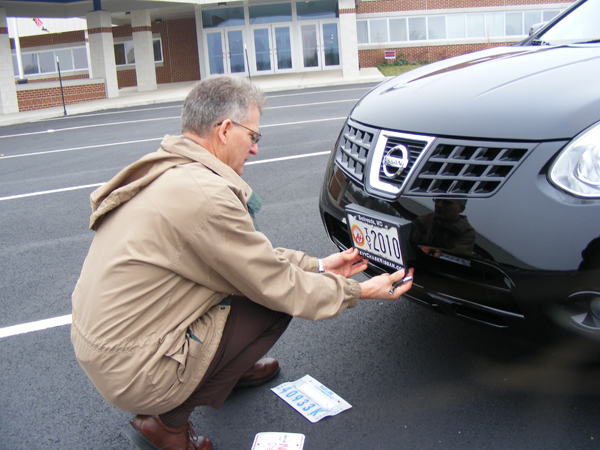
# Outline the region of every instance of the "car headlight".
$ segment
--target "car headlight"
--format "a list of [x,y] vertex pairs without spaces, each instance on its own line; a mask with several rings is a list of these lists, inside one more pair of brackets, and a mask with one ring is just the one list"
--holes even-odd
[[600,198],[600,124],[597,124],[590,129],[579,136],[563,150],[551,168],[549,176],[550,180],[558,187],[574,195],[589,198]]

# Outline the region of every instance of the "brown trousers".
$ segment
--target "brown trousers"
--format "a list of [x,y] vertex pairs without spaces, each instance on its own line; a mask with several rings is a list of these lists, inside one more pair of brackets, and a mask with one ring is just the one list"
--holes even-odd
[[273,311],[249,300],[247,297],[233,296],[230,310],[220,343],[213,359],[205,375],[195,390],[183,404],[172,410],[160,415],[161,420],[169,427],[178,428],[186,423],[195,407],[207,405],[219,409],[233,389],[240,377],[255,363],[269,351],[286,329],[292,317],[284,313]]

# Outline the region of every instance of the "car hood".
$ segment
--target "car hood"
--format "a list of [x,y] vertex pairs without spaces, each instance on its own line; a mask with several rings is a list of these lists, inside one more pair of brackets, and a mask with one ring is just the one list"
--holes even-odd
[[460,56],[421,67],[382,83],[360,100],[350,114],[353,119],[374,127],[429,135],[494,139],[529,140],[544,140],[569,139],[600,119],[600,84],[597,77],[600,72],[600,46],[587,44],[555,47],[501,47]]

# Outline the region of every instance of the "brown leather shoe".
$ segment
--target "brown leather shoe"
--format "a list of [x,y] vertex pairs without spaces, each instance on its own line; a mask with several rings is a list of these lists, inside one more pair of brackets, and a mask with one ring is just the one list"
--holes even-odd
[[212,450],[212,444],[208,438],[201,436],[197,436],[193,429],[189,423],[180,428],[176,429],[170,428],[165,425],[158,416],[137,415],[123,430],[126,436],[141,450]]
[[254,387],[262,385],[275,378],[280,373],[280,367],[278,362],[273,358],[263,358],[256,363],[249,369],[245,372],[234,387],[234,389],[249,387]]

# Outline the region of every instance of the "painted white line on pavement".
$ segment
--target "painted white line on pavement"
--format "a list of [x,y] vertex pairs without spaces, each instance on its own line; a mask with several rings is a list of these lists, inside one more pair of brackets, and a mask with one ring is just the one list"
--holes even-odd
[[303,121],[292,122],[275,124],[265,125],[260,125],[260,128],[266,128],[282,126],[286,126],[304,124],[318,122],[332,121],[339,120],[344,120],[348,117],[346,116],[342,117],[328,118],[319,119],[315,119]]
[[8,337],[47,329],[71,324],[73,316],[69,315],[62,316],[23,324],[0,328],[0,338]]
[[131,144],[154,141],[161,141],[164,137],[154,138],[138,140],[104,144],[100,144],[88,146],[77,147],[64,149],[60,149],[36,152],[30,153],[11,155],[5,156],[0,156],[0,160],[14,158],[43,155],[48,154],[74,151],[79,150],[94,149],[98,148],[115,146]]
[[100,183],[70,187],[51,190],[22,194],[4,197],[0,197],[0,201],[17,199],[42,195],[58,193],[88,188],[101,186],[104,182]]
[[[34,192],[3,197],[0,197],[0,201],[8,200],[12,200],[24,198],[44,195],[64,192],[89,188],[98,187],[106,182],[99,183],[84,185],[62,188],[51,190]],[[309,157],[327,155],[325,154],[330,154],[330,151],[324,151],[322,152],[310,153],[285,157],[275,158],[263,160],[247,162],[245,165],[249,165],[269,163],[290,160]]]
[[0,135],[0,139],[8,138],[13,137],[19,137],[43,134],[60,132],[67,131],[79,130],[89,128],[95,128],[100,127],[121,125],[130,124],[136,124],[144,122],[162,121],[167,120],[176,119],[180,120],[182,116],[173,116],[171,117],[164,117],[148,119],[142,119],[130,121],[126,121],[111,123],[99,124],[87,125],[83,126],[62,128],[54,129],[50,129],[42,131],[9,135],[4,136]]
[[267,98],[279,98],[296,96],[305,95],[316,94],[335,93],[337,92],[356,91],[360,90],[367,91],[373,88],[369,86],[367,87],[363,87],[344,89],[329,90],[319,91],[305,92],[301,92],[290,94],[271,95],[267,95]]
[[278,109],[289,108],[305,106],[312,106],[328,104],[340,103],[351,102],[356,102],[361,99],[358,98],[356,99],[349,99],[333,101],[320,102],[307,104],[288,105],[284,105],[280,106],[265,108],[268,109]]
[[302,158],[317,156],[327,155],[331,153],[331,151],[325,151],[321,152],[290,156],[288,157],[273,158],[271,159],[247,162],[245,165],[251,165],[268,163],[284,161]]
[[52,121],[56,121],[60,120],[71,119],[83,118],[100,116],[107,115],[123,114],[137,112],[154,111],[164,109],[182,108],[182,104],[176,105],[159,107],[138,109],[129,109],[123,110],[121,109],[108,112],[101,112],[83,113],[65,117],[66,116],[45,119],[41,122],[46,123]]
[[[162,137],[120,142],[78,147],[63,149],[59,149],[36,152],[12,155],[0,156],[0,160],[32,156],[37,156],[55,153],[92,149],[98,148],[115,146],[163,140],[164,136]],[[329,118],[285,123],[265,125],[261,126],[260,129],[273,127],[295,125],[336,120],[342,120],[347,118],[345,117],[340,117],[336,118]]]

